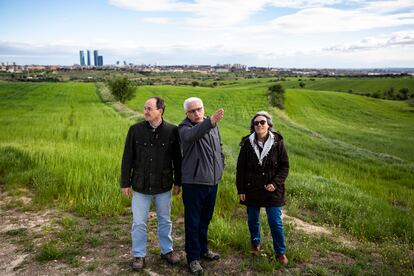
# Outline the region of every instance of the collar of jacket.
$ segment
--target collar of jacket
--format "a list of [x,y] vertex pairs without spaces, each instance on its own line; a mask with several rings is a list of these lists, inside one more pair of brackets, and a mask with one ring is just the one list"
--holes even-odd
[[162,119],[161,123],[155,128],[153,128],[151,124],[147,121],[145,121],[145,124],[147,128],[153,130],[154,132],[158,132],[164,124],[165,123],[163,119]]
[[[187,116],[182,122],[181,124],[183,125],[187,125],[194,126],[200,123],[195,123],[191,121]],[[204,117],[204,120],[208,119],[210,117],[206,116],[208,117]]]

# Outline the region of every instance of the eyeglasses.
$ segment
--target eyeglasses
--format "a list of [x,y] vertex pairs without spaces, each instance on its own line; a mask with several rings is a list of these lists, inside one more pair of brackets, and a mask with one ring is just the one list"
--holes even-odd
[[252,123],[256,126],[259,126],[259,124],[264,125],[268,122],[265,120],[261,120],[259,121],[255,121]]
[[154,109],[150,107],[144,107],[144,111],[150,112],[154,110],[159,110],[156,108]]
[[200,111],[204,108],[202,107],[198,107],[200,108],[191,109],[193,110],[189,110],[186,112],[193,114],[197,112],[202,112]]

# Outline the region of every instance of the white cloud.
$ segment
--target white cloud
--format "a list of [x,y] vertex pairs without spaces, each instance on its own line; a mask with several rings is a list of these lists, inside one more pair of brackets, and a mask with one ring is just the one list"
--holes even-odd
[[348,52],[365,51],[375,49],[381,49],[401,47],[410,47],[414,49],[414,31],[402,31],[390,34],[377,36],[373,36],[367,37],[359,41],[354,43],[342,44],[337,44],[324,49],[327,51],[340,52]]
[[144,0],[109,0],[110,4],[123,8],[139,11],[152,11],[150,12],[157,11],[191,11],[193,4],[183,2],[167,0],[150,0],[152,1]]
[[158,24],[162,24],[160,25],[171,23],[171,20],[167,18],[163,17],[145,17],[147,18],[143,18],[142,21],[147,23]]
[[276,18],[263,25],[251,25],[245,29],[251,32],[265,32],[275,30],[285,32],[296,32],[305,33],[355,31],[377,28],[414,24],[414,2],[410,0],[382,1],[356,0],[351,1],[337,0],[259,0],[252,1],[242,0],[196,0],[192,2],[169,0],[156,0],[152,1],[140,0],[110,0],[111,4],[116,6],[143,12],[186,12],[181,22],[187,26],[207,29],[218,28],[240,28],[252,16],[270,7],[291,8],[298,10],[294,13]]
[[254,32],[268,32],[273,30],[290,33],[326,33],[349,32],[365,30],[377,28],[402,26],[414,24],[414,13],[394,14],[388,14],[388,15],[369,13],[356,10],[343,10],[331,8],[311,8],[302,10],[294,14],[283,16],[275,19],[264,25],[246,28],[247,31]]

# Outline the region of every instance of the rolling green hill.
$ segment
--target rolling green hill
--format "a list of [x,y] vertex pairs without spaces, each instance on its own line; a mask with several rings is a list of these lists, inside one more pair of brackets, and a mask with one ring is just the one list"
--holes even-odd
[[[288,88],[300,88],[299,83],[303,82],[305,86],[303,87],[306,89],[329,91],[346,92],[363,95],[372,96],[378,98],[382,98],[392,87],[394,91],[393,95],[395,98],[399,94],[399,90],[403,88],[408,88],[409,94],[414,95],[414,77],[342,77],[340,78],[311,78],[289,79],[281,84]],[[387,96],[388,99],[390,96]]]
[[[273,115],[276,128],[284,137],[292,167],[286,184],[288,200],[286,207],[288,214],[316,224],[334,227],[362,241],[375,242],[381,249],[378,254],[403,256],[409,249],[412,255],[414,236],[413,194],[414,164],[414,109],[401,102],[373,99],[350,94],[300,89],[287,89],[285,111],[269,108],[265,92],[272,82],[266,79],[260,81],[244,81],[214,88],[179,86],[143,86],[138,88],[136,98],[126,104],[131,108],[141,111],[146,98],[155,95],[163,96],[167,104],[165,119],[177,124],[185,117],[182,104],[187,97],[196,96],[204,99],[206,115],[221,107],[225,108],[225,116],[220,125],[226,159],[225,175],[219,189],[215,218],[210,229],[210,237],[213,245],[224,251],[240,250],[248,253],[249,248],[244,208],[238,204],[235,186],[235,166],[240,138],[248,134],[250,117],[258,110],[269,110]],[[88,217],[109,216],[125,212],[124,207],[129,202],[121,199],[118,183],[124,139],[128,128],[133,122],[121,116],[100,101],[93,84],[69,83],[60,84],[32,83],[0,83],[0,183],[10,190],[27,185],[36,193],[36,202],[46,206],[59,205]],[[319,250],[326,250],[327,246],[315,243],[311,249],[304,246],[302,238],[287,225],[289,253],[294,262],[304,262]],[[380,271],[409,271],[410,267],[397,264],[380,266]],[[173,216],[182,216],[182,204],[179,198],[174,198]],[[343,254],[370,256],[360,250],[348,251],[335,248]],[[356,264],[357,271],[367,271]],[[262,272],[270,268],[263,263]],[[268,234],[269,229],[264,226],[264,232]]]

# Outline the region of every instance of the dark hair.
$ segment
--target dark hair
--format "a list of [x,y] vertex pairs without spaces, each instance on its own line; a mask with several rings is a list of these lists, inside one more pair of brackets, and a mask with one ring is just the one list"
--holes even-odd
[[162,109],[162,116],[165,111],[165,103],[163,99],[161,97],[157,96],[153,96],[148,99],[155,99],[156,101],[156,105],[157,109]]
[[269,125],[269,131],[273,131],[273,124],[271,115],[268,112],[264,111],[260,111],[256,113],[251,120],[250,127],[250,131],[252,134],[255,130],[254,129],[254,122],[255,118],[259,116],[263,116],[266,117],[267,124]]

